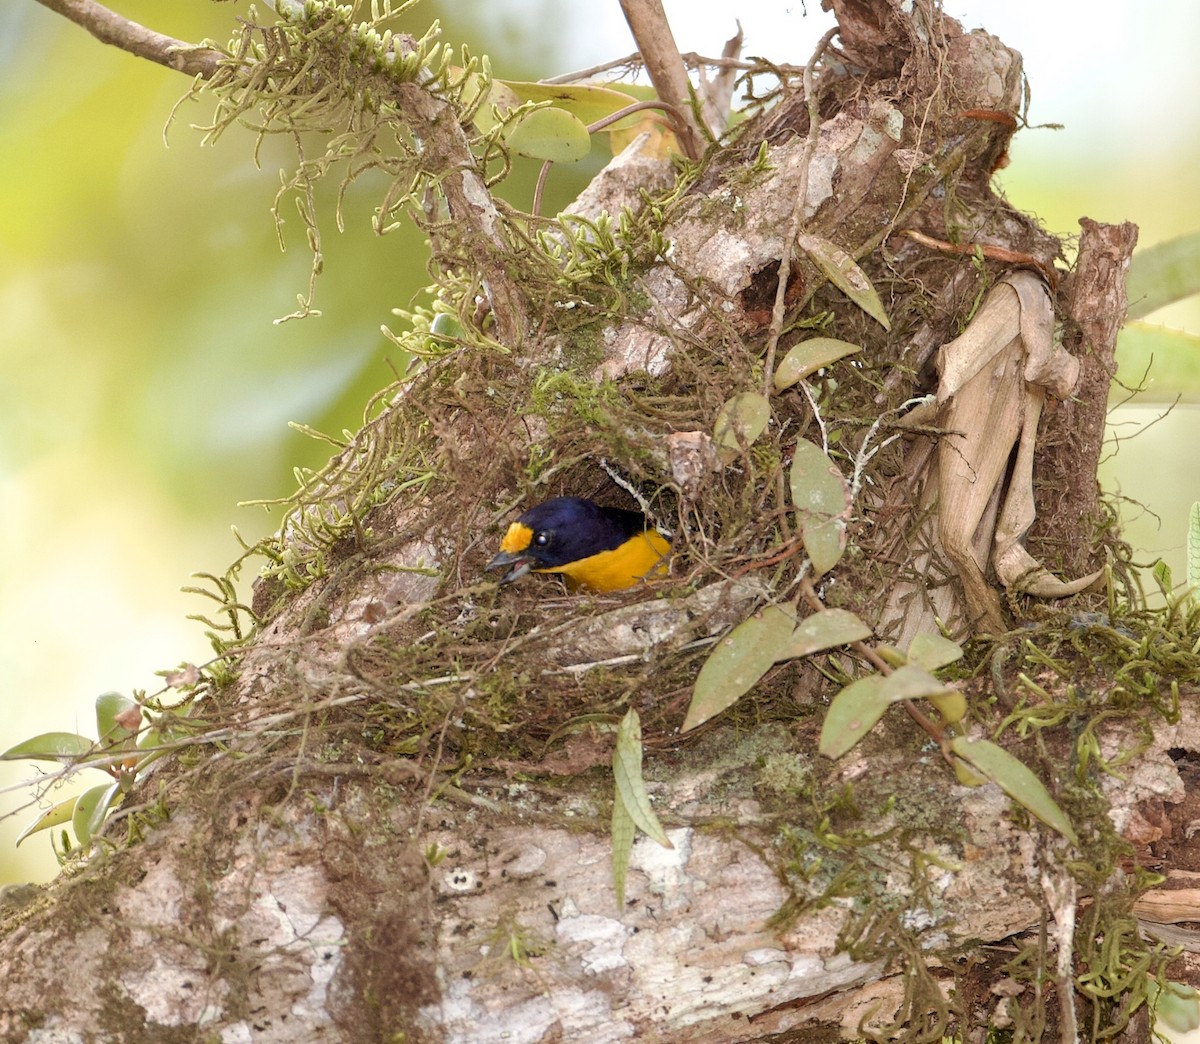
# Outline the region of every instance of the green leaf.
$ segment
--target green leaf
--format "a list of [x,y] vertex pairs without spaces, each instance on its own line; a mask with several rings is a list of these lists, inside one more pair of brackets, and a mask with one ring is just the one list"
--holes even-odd
[[76,800],[72,816],[72,828],[80,845],[86,847],[99,831],[110,808],[120,792],[120,782],[90,788]]
[[140,726],[140,708],[135,701],[117,692],[107,692],[97,697],[96,706],[97,734],[102,745],[108,747],[115,746],[136,735],[137,727],[129,728],[126,722],[136,719]]
[[907,655],[891,644],[880,642],[875,645],[875,652],[889,667],[896,668],[902,667],[908,665],[908,659]]
[[19,743],[0,754],[0,760],[15,760],[22,759],[67,762],[75,761],[97,753],[95,741],[80,735],[62,732],[49,732],[31,738]]
[[898,668],[888,675],[873,674],[852,683],[841,690],[832,700],[823,724],[819,747],[819,752],[833,760],[849,751],[874,726],[891,703],[914,699],[947,700],[962,696],[919,667],[908,665]]
[[612,818],[612,866],[618,905],[622,909],[625,901],[625,888],[629,863],[636,830],[640,829],[655,841],[667,848],[674,848],[651,806],[642,775],[642,745],[640,719],[636,711],[630,708],[618,727],[613,766],[615,788]]
[[1131,319],[1140,318],[1164,306],[1200,292],[1200,232],[1193,232],[1139,251],[1132,258],[1127,275],[1128,305],[1127,317]]
[[43,813],[19,833],[14,844],[15,848],[25,839],[35,833],[61,825],[71,821],[76,803],[77,797],[72,798],[59,802]]
[[913,638],[908,648],[907,659],[910,664],[932,672],[958,660],[963,656],[963,649],[956,643],[938,634],[930,633],[920,633]]
[[1173,980],[1166,980],[1161,990],[1156,980],[1152,977],[1147,980],[1148,1001],[1155,1023],[1156,1031],[1168,1026],[1181,1038],[1200,1027],[1200,995],[1193,986]]
[[936,709],[946,723],[955,724],[959,722],[966,716],[968,705],[965,695],[959,691],[948,687],[943,694],[931,694],[926,698]]
[[872,635],[872,629],[853,613],[843,609],[832,608],[819,611],[803,619],[795,629],[776,659],[781,660],[805,655],[868,638]]
[[878,673],[857,680],[844,688],[833,698],[824,718],[819,745],[819,752],[830,759],[837,759],[851,749],[877,722],[892,701],[883,692],[884,677]]
[[457,315],[446,312],[440,312],[433,317],[429,329],[429,336],[426,340],[425,345],[426,350],[433,353],[441,352],[453,347],[462,340],[464,333],[461,322]]
[[1045,786],[1026,765],[999,746],[987,740],[970,740],[965,737],[958,737],[951,741],[951,750],[968,762],[982,774],[997,784],[1015,801],[1035,816],[1077,846],[1078,839],[1067,816],[1052,798]]
[[696,682],[691,702],[680,731],[687,732],[725,710],[753,687],[777,660],[787,657],[786,650],[796,624],[794,612],[789,606],[773,605],[765,607],[738,625],[720,641],[701,669]]
[[907,665],[894,670],[884,681],[882,692],[890,702],[897,702],[943,695],[952,691],[942,682],[920,667]]
[[770,418],[770,406],[766,397],[756,392],[745,392],[733,397],[723,404],[718,413],[714,426],[714,438],[720,458],[727,463],[733,460],[747,449],[765,430]]
[[[502,85],[504,92],[500,100],[511,107],[528,102],[550,102],[554,108],[569,113],[584,125],[590,125],[610,116],[634,103],[637,99],[626,84],[617,89],[611,86],[544,84],[533,82],[492,80],[493,85]],[[608,131],[643,118],[639,112],[604,129]],[[493,91],[493,100],[500,97]]]
[[635,709],[630,708],[618,727],[614,764],[614,775],[617,800],[622,803],[635,826],[665,848],[670,849],[674,847],[665,832],[651,806],[642,775],[642,743],[640,719]]
[[873,286],[861,269],[847,253],[829,240],[807,233],[800,233],[797,237],[798,245],[808,253],[827,278],[859,307],[883,326],[885,330],[890,330],[890,323],[881,301]]
[[591,147],[591,140],[586,127],[577,117],[560,108],[547,107],[533,110],[518,119],[505,135],[505,139],[511,149],[521,155],[544,161],[561,162],[574,162],[587,157]]
[[912,699],[925,699],[932,703],[944,720],[951,724],[958,722],[965,716],[967,709],[966,697],[961,693],[941,682],[921,667],[910,664],[898,668],[886,679],[882,692],[893,702]]
[[961,785],[974,788],[982,786],[988,782],[987,778],[979,774],[966,762],[959,758],[954,760],[954,766],[957,782]]
[[618,908],[623,909],[625,902],[625,889],[629,864],[636,831],[634,823],[621,798],[618,794],[614,800],[611,826],[612,838],[612,867]]
[[777,367],[773,378],[775,389],[781,391],[845,356],[862,350],[860,345],[832,338],[816,337],[804,341],[791,348]]
[[1154,579],[1164,597],[1170,598],[1174,589],[1172,571],[1169,565],[1163,559],[1157,559],[1154,564],[1151,571]]
[[849,515],[851,503],[849,487],[839,469],[819,447],[802,438],[796,442],[790,474],[791,495],[797,511],[806,551],[818,577],[832,569],[840,559],[846,547],[846,519]]

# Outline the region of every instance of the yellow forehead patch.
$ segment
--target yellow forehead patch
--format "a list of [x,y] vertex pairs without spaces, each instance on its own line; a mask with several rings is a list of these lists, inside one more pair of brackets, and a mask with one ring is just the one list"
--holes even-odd
[[518,522],[514,522],[509,527],[500,545],[501,551],[510,554],[515,554],[525,551],[529,546],[535,534],[530,527]]

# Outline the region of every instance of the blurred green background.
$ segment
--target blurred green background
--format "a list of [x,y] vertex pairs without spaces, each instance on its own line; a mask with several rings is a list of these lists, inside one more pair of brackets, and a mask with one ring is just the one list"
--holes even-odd
[[[334,433],[356,426],[368,396],[389,381],[391,346],[378,330],[426,281],[423,239],[408,229],[380,238],[369,231],[375,184],[367,179],[350,192],[345,235],[336,233],[328,206],[321,217],[326,261],[315,302],[324,316],[274,325],[307,287],[309,259],[300,222],[292,216],[281,255],[269,212],[284,154],[267,149],[255,168],[250,133],[232,130],[213,148],[198,145],[210,105],[185,104],[163,144],[163,124],[188,83],[182,76],[116,51],[30,0],[12,0],[0,9],[0,547],[0,749],[48,729],[94,734],[93,702],[102,690],[159,689],[155,671],[210,655],[201,627],[184,617],[208,606],[179,590],[198,569],[221,573],[239,552],[230,525],[251,541],[275,528],[271,515],[236,503],[288,493],[294,466],[320,466],[329,448],[290,431],[289,419]],[[948,12],[987,27],[1023,53],[1034,92],[1031,122],[1065,122],[1066,131],[1024,130],[999,181],[1011,200],[1061,234],[1074,234],[1079,216],[1141,224],[1143,245],[1200,228],[1195,172],[1200,155],[1200,73],[1189,52],[1200,35],[1200,12],[1183,0],[1158,6],[1153,24],[1116,4],[1069,5],[1067,13],[1022,0],[981,15],[982,3],[947,3]],[[617,57],[633,49],[617,7],[576,0],[464,0],[420,5],[404,19],[417,32],[438,16],[446,39],[488,53],[501,77],[536,79]],[[1192,461],[1200,427],[1192,407],[1178,409],[1145,435],[1129,441],[1136,410],[1119,417],[1120,454],[1106,465],[1106,484],[1150,507],[1131,511],[1130,535],[1148,561],[1165,552],[1180,572],[1187,504],[1200,497],[1200,477]],[[748,53],[803,63],[831,17],[762,0],[738,4]],[[113,0],[120,13],[183,40],[227,39],[244,2]],[[727,4],[667,0],[682,49],[715,55],[736,26]],[[34,809],[0,820],[0,881],[46,879],[57,869],[44,833],[14,851],[11,841]],[[575,193],[603,157],[551,176],[553,210]],[[1153,318],[1200,332],[1195,302]],[[24,763],[0,766],[0,786],[11,786],[32,771]],[[26,802],[22,790],[0,794],[0,816]],[[528,204],[529,174],[511,187],[515,199]],[[1177,380],[1200,388],[1194,362]],[[1169,402],[1171,389],[1154,388],[1152,402]]]

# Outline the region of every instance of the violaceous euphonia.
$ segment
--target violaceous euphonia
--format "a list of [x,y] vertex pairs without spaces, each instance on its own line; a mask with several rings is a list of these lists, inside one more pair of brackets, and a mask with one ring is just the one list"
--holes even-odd
[[635,511],[598,505],[584,498],[556,497],[532,507],[510,525],[501,543],[501,549],[486,569],[511,567],[499,582],[508,584],[531,572],[564,574],[570,587],[582,586],[601,592],[625,589],[651,574],[664,575],[671,544],[661,533],[649,526],[644,515]]

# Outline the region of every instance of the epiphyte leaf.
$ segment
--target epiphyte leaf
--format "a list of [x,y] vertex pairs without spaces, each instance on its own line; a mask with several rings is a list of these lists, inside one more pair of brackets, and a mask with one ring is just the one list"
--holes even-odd
[[955,724],[963,719],[966,715],[968,708],[967,700],[963,693],[955,689],[947,688],[945,692],[938,694],[932,694],[927,697],[929,701],[937,710],[945,722],[949,724]]
[[618,727],[614,764],[614,776],[617,801],[621,802],[634,825],[665,848],[674,848],[652,808],[642,774],[642,742],[640,718],[636,710],[630,708]]
[[[530,82],[493,80],[492,100],[504,108],[531,102],[540,103],[549,102],[553,107],[569,113],[586,125],[595,123],[618,112],[639,100],[628,86],[622,85],[619,90],[609,86],[590,84],[565,85]],[[604,129],[636,123],[642,118],[640,113],[626,118]]]
[[920,667],[907,665],[894,670],[886,679],[883,688],[883,692],[891,702],[939,696],[952,691],[942,682]]
[[1069,819],[1052,797],[1043,783],[1024,763],[994,743],[987,740],[971,740],[965,737],[957,737],[951,741],[951,750],[989,779],[996,783],[1015,801],[1048,826],[1057,831],[1068,840],[1078,846],[1078,839]]
[[15,841],[14,847],[18,846],[25,839],[35,833],[61,825],[71,821],[78,798],[74,797],[57,803],[40,815],[20,832]]
[[847,537],[846,522],[851,506],[850,488],[839,469],[819,447],[803,438],[796,442],[790,474],[791,496],[796,509],[806,551],[812,563],[815,574],[821,576],[835,566],[845,550]]
[[779,654],[777,660],[802,656],[869,638],[872,633],[871,628],[852,612],[838,608],[828,608],[813,614],[801,620]]
[[95,705],[96,711],[97,732],[101,745],[107,747],[116,746],[136,735],[141,719],[141,711],[135,700],[116,692],[106,692],[97,697]]
[[961,720],[967,712],[967,702],[963,694],[941,682],[921,667],[910,663],[894,671],[887,680],[883,689],[893,702],[905,699],[926,699],[935,707],[946,722],[952,724]]
[[833,338],[815,337],[801,342],[790,349],[776,368],[773,380],[776,390],[781,391],[845,356],[862,350],[860,345]]
[[788,606],[770,605],[760,610],[738,625],[723,638],[701,668],[681,731],[687,732],[727,709],[754,686],[775,662],[790,655],[786,650],[796,624],[794,611]]
[[890,330],[890,322],[878,294],[869,280],[853,259],[837,245],[822,237],[802,232],[797,237],[798,245],[805,250],[829,280],[866,313],[879,322],[886,330]]
[[1191,232],[1135,253],[1128,268],[1127,283],[1129,305],[1127,314],[1130,319],[1140,318],[1168,304],[1200,292],[1200,232]]
[[544,161],[573,162],[585,158],[590,151],[591,140],[586,127],[576,116],[560,108],[546,107],[532,110],[520,117],[504,136],[511,149],[521,155]]
[[854,746],[876,723],[891,703],[918,698],[947,701],[959,694],[917,666],[902,666],[887,675],[873,674],[852,683],[841,690],[832,700],[823,724],[819,747],[821,753],[833,759],[840,757]]
[[80,845],[87,847],[98,832],[110,808],[120,792],[120,782],[108,784],[91,788],[79,797],[75,804],[72,816],[72,828]]
[[932,672],[960,659],[963,655],[963,649],[956,643],[938,634],[924,632],[916,635],[910,643],[907,652],[908,663]]
[[62,732],[49,732],[32,737],[9,748],[0,755],[0,760],[14,760],[23,759],[62,762],[74,761],[96,753],[96,742],[80,735]]
[[770,406],[765,396],[755,392],[743,392],[726,401],[718,412],[714,427],[714,440],[722,460],[727,463],[733,460],[754,442],[766,428],[770,418]]
[[618,793],[614,800],[611,825],[612,841],[612,868],[618,909],[624,909],[627,874],[636,830],[633,820]]
[[851,683],[835,695],[825,715],[819,743],[819,752],[830,759],[837,759],[846,753],[875,725],[892,701],[884,691],[884,675],[872,674]]

